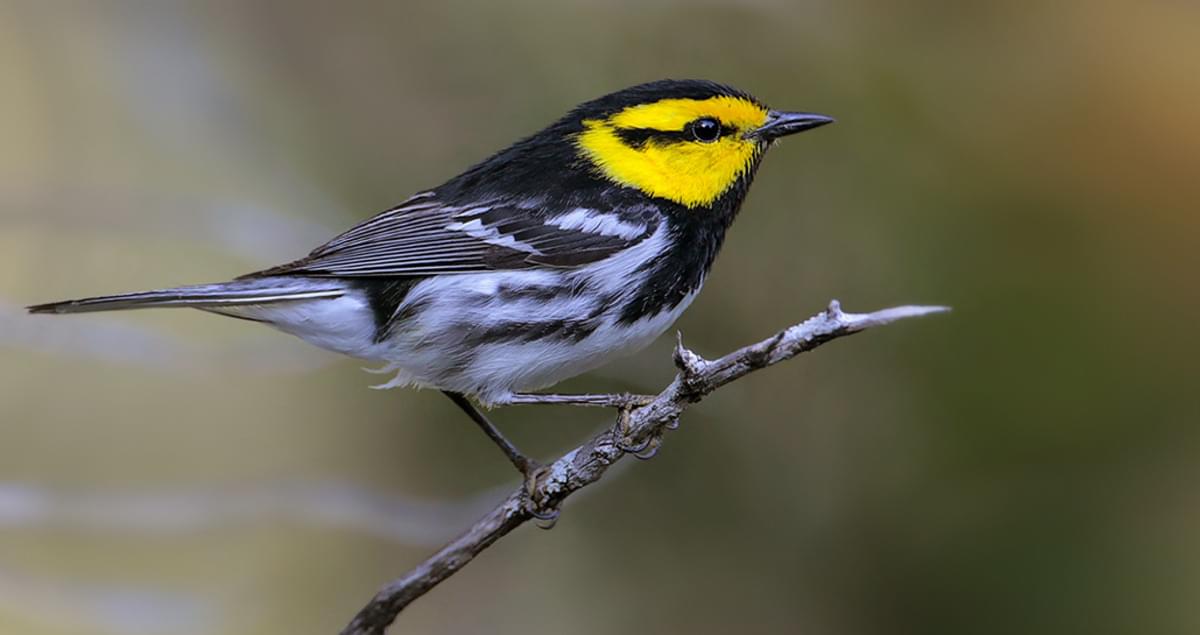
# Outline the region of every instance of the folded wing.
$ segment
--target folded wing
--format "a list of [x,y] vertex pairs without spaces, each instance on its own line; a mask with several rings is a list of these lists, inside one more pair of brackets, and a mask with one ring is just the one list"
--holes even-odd
[[523,202],[499,201],[469,206],[442,205],[432,193],[423,193],[348,230],[300,260],[245,276],[288,275],[351,277],[401,277],[540,267],[571,268],[605,259],[646,239],[657,227],[659,216],[639,210],[599,210],[580,208],[552,212]]

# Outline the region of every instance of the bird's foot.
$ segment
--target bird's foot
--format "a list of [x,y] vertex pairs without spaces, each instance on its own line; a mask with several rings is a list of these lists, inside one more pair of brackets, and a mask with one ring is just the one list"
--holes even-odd
[[[650,435],[643,442],[635,444],[630,442],[630,436],[633,431],[630,424],[632,412],[636,407],[624,407],[618,409],[617,423],[613,432],[614,444],[620,451],[631,454],[641,460],[647,460],[652,458],[658,453],[665,433],[665,429],[661,429]],[[674,430],[677,426],[677,422],[673,422],[666,427]]]
[[537,521],[536,525],[542,529],[548,530],[554,527],[560,515],[561,510],[557,503],[547,501],[537,485],[546,474],[549,467],[530,459],[523,470],[524,478],[522,504],[524,510]]

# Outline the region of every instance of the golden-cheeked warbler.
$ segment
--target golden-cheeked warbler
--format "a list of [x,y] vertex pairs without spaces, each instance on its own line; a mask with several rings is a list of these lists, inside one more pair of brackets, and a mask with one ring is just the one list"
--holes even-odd
[[619,398],[603,395],[548,395],[532,393],[646,346],[672,324],[698,293],[767,149],[781,137],[831,123],[826,115],[772,110],[745,92],[707,80],[663,80],[631,87],[579,105],[547,128],[510,146],[441,185],[422,192],[344,232],[299,260],[223,282],[29,306],[33,313],[65,313],[157,307],[188,307],[268,324],[325,349],[384,364],[395,376],[386,386],[415,385],[443,390],[476,421],[528,476],[533,465],[498,433],[467,397],[484,404],[555,403],[621,405]]

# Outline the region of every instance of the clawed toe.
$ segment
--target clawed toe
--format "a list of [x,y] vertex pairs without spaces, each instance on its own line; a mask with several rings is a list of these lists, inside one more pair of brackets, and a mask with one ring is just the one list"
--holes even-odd
[[542,529],[550,529],[554,527],[561,513],[559,508],[555,505],[547,505],[545,501],[538,501],[537,486],[540,479],[548,468],[544,465],[532,463],[525,472],[523,506],[525,511],[537,521],[537,526]]
[[662,443],[662,432],[650,437],[642,449],[632,453],[634,457],[640,460],[648,460],[654,457],[658,452]]
[[651,443],[652,438],[649,438],[639,444],[629,444],[625,442],[626,437],[619,435],[614,439],[614,446],[622,452],[637,455],[647,450]]
[[615,437],[614,444],[621,451],[625,453],[631,454],[635,457],[642,460],[647,460],[654,457],[658,452],[662,443],[662,433],[649,436],[644,442],[637,444],[629,444],[624,441],[627,437],[619,435]]
[[529,514],[538,522],[534,523],[541,529],[548,530],[553,528],[556,524],[560,516],[561,510],[557,508],[549,509],[542,509],[535,506],[530,500],[530,505],[526,508]]
[[661,431],[648,437],[640,444],[633,444],[627,443],[630,431],[630,424],[631,408],[627,406],[619,409],[617,429],[614,433],[614,443],[618,450],[631,454],[640,460],[648,460],[657,454],[662,442],[663,432]]

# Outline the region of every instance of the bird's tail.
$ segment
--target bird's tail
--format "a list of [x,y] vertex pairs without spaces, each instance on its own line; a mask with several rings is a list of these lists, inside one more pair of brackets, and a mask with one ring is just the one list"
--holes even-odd
[[334,280],[291,277],[266,277],[211,284],[187,286],[166,289],[61,301],[26,307],[30,313],[74,313],[162,307],[186,307],[213,310],[248,305],[259,305],[302,300],[341,297],[347,290]]

